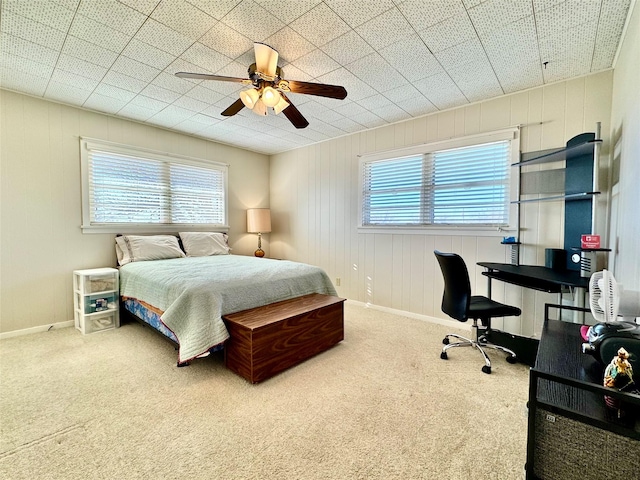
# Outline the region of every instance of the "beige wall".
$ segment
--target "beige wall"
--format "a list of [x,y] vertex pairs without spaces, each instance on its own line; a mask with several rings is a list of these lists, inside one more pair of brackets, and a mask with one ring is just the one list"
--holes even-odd
[[[496,236],[459,236],[426,234],[360,233],[358,229],[358,155],[489,131],[522,124],[521,149],[526,152],[563,146],[569,138],[586,131],[595,131],[596,122],[602,122],[603,140],[603,163],[607,163],[611,110],[612,70],[601,73],[498,98],[325,142],[274,156],[271,160],[271,204],[274,226],[271,238],[272,255],[318,265],[324,268],[334,281],[339,277],[338,293],[343,297],[384,307],[445,319],[441,311],[442,277],[433,254],[434,249],[459,252],[469,266],[473,292],[486,293],[487,283],[475,263],[479,261],[508,262],[508,252]],[[524,228],[521,238],[525,244],[521,258],[522,263],[544,265],[544,247],[563,248],[563,202],[542,202],[523,205],[521,217]],[[544,302],[556,301],[557,297],[494,281],[492,297],[523,307],[523,316],[495,323],[496,327],[529,336],[541,330]],[[598,228],[605,228],[606,215],[598,216]]]
[[611,245],[614,250],[610,266],[617,280],[630,290],[640,290],[640,7],[635,6],[614,71],[611,131],[612,144],[616,145],[614,158],[613,179],[611,183],[613,188],[611,224],[613,228]]
[[83,234],[80,229],[81,209],[79,137],[84,136],[162,151],[229,163],[229,203],[230,243],[236,253],[251,253],[255,248],[256,236],[246,234],[246,208],[268,206],[269,188],[269,162],[266,156],[145,125],[6,91],[0,90],[0,159],[1,163],[0,248],[0,333],[69,321],[73,318],[72,273],[74,269],[115,266],[114,234]]

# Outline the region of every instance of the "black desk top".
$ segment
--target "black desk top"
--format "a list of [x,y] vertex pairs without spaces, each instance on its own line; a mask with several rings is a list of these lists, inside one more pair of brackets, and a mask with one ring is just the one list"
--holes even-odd
[[563,286],[583,288],[588,290],[589,284],[589,278],[581,277],[580,272],[567,270],[562,271],[554,270],[544,266],[518,265],[484,262],[478,262],[478,265],[489,270],[482,273],[485,276],[524,287],[552,293],[557,293],[561,292]]

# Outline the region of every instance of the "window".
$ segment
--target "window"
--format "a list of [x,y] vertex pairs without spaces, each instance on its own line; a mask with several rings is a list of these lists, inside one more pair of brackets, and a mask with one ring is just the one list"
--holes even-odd
[[508,227],[517,211],[510,205],[511,195],[517,191],[517,184],[513,185],[510,164],[517,160],[518,150],[514,130],[465,138],[367,156],[361,159],[361,227],[415,227],[428,228],[439,227],[458,228],[462,227],[485,228]]
[[178,227],[191,227],[226,228],[227,218],[227,165],[159,153],[95,140],[81,139],[81,148],[83,187],[83,231],[127,232],[127,227],[133,227],[132,231],[176,231]]

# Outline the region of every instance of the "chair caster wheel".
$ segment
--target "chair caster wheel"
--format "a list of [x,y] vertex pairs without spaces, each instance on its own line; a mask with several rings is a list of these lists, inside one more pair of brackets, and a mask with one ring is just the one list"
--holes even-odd
[[511,356],[506,357],[506,361],[511,364],[513,364],[517,363],[517,357],[513,355],[509,355]]
[[448,337],[445,337],[442,341],[442,342],[444,345],[448,345],[450,342]]
[[448,356],[446,352],[441,352],[440,357],[440,358],[444,360],[448,359]]
[[491,367],[486,365],[482,367],[482,372],[486,373],[487,374],[491,374]]

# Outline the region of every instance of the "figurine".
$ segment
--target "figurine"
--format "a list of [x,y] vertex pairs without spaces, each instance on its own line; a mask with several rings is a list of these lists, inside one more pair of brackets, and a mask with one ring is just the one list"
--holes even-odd
[[[605,370],[603,385],[606,387],[614,388],[620,391],[635,391],[635,385],[633,379],[633,372],[631,364],[628,359],[630,354],[622,346]],[[605,395],[605,401],[609,407],[617,409],[619,418],[624,414],[619,401]]]

